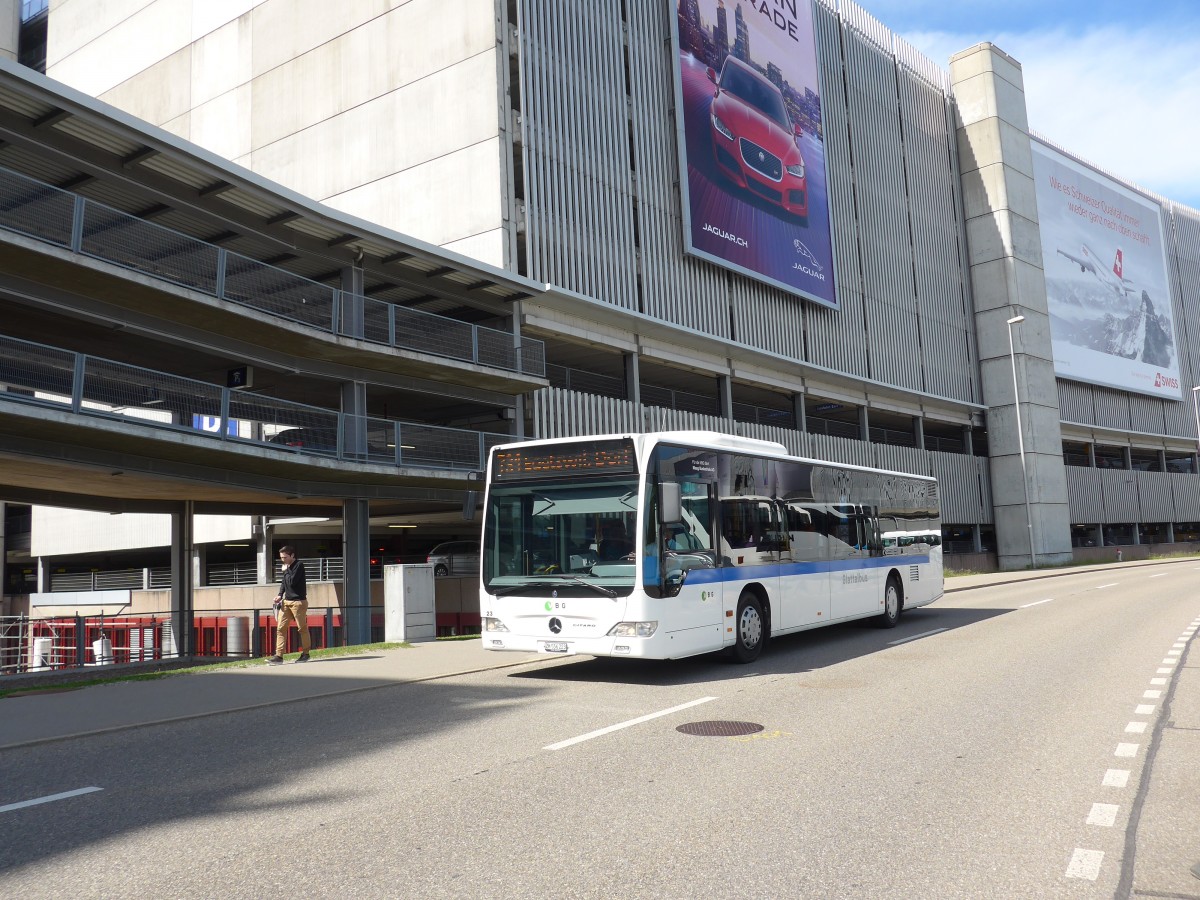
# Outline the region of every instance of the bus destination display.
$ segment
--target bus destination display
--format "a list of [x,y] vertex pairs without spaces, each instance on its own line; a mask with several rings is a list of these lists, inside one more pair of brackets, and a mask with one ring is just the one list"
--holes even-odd
[[566,443],[559,445],[542,445],[496,451],[492,477],[497,481],[534,477],[623,473],[633,473],[638,470],[632,441],[610,441],[599,443]]

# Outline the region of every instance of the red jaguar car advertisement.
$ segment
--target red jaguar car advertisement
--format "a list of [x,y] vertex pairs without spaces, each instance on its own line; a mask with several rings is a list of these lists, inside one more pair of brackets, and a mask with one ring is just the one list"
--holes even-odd
[[818,74],[810,0],[678,0],[675,32],[677,113],[687,251],[828,306],[837,307],[834,278]]

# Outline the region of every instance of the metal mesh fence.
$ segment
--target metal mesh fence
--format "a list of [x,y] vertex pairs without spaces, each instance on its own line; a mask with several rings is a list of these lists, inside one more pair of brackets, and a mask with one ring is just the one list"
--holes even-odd
[[75,354],[42,345],[0,336],[0,391],[4,391],[5,399],[24,399],[44,402],[71,403]]
[[85,356],[82,390],[83,405],[88,411],[103,414],[114,414],[147,420],[155,424],[198,429],[201,417],[220,418],[222,389],[216,385],[100,359]]
[[238,254],[230,253],[226,258],[223,298],[327,331],[333,330],[335,289]]
[[516,361],[517,353],[514,343],[514,334],[482,327],[476,327],[478,351],[478,361],[481,364],[515,371],[517,367]]
[[484,458],[482,447],[483,434],[479,432],[450,429],[406,423],[398,423],[398,436],[401,441],[399,459],[402,464],[454,468],[480,469]]
[[230,396],[229,417],[236,422],[239,436],[291,448],[298,451],[335,455],[339,452],[339,436],[340,414],[334,411],[258,395],[234,393]]
[[0,181],[0,227],[66,247],[70,247],[75,203],[74,195],[8,170],[2,170]]
[[473,345],[472,326],[468,323],[448,319],[428,313],[396,307],[395,312],[395,346],[462,360],[473,360]]
[[209,294],[216,294],[219,249],[199,240],[95,203],[85,202],[83,214],[81,252],[138,271]]
[[392,304],[380,301],[365,298],[363,303],[364,315],[364,339],[376,343],[391,344],[390,320]]

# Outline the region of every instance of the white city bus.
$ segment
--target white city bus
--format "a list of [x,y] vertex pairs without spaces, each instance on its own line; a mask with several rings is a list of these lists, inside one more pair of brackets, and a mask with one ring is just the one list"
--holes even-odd
[[893,627],[904,609],[930,604],[943,594],[942,550],[937,485],[935,479],[787,456],[784,445],[708,432],[663,432],[530,442],[494,447],[489,462],[481,567],[482,638],[485,649],[668,659],[726,650],[743,663],[756,659],[769,637],[869,617],[882,627]]

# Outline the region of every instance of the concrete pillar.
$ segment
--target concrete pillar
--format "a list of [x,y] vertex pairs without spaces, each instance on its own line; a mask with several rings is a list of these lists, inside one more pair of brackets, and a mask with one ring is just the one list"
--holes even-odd
[[1092,468],[1096,468],[1096,459],[1095,446],[1094,442],[1090,442],[1086,445],[1088,454],[1089,466]]
[[[956,101],[958,149],[961,164],[968,255],[984,397],[988,418],[989,448],[999,568],[1020,569],[1030,564],[1029,534],[1015,403],[1020,402],[1029,498],[1029,517],[1033,520],[1038,565],[1071,561],[1070,527],[1059,410],[1053,359],[1021,65],[988,42],[956,54],[951,60],[951,84]],[[1007,319],[1022,314],[1025,321],[1013,326],[1017,393],[1014,398],[1014,366],[1010,356]]]
[[363,271],[358,265],[346,267],[342,270],[341,284],[339,330],[341,334],[356,338],[363,338],[365,334],[365,309]]
[[206,561],[207,549],[206,545],[201,544],[193,546],[193,562],[192,566],[193,578],[193,588],[198,588],[204,585],[206,574]]
[[348,382],[342,384],[341,395],[341,403],[345,426],[342,438],[343,452],[348,458],[365,457],[367,452],[367,423],[366,384],[361,382]]
[[796,430],[802,432],[807,432],[806,413],[804,400],[805,396],[803,393],[793,393],[792,398]]
[[867,405],[862,405],[858,410],[860,440],[870,443],[871,439],[870,435],[869,414]]
[[343,594],[345,631],[348,645],[371,643],[371,624],[369,502],[364,499],[346,499],[343,504],[344,589]]
[[973,435],[973,425],[964,425],[962,428],[962,437],[964,449],[964,453],[969,456],[974,456]]
[[981,525],[976,524],[972,526],[972,535],[974,550],[977,553],[982,553],[983,549],[981,531]]
[[922,450],[926,449],[923,425],[923,418],[920,416],[915,416],[911,418],[916,448]]
[[732,389],[732,378],[727,374],[722,374],[717,376],[718,386],[718,414],[728,421],[732,422],[734,418],[733,412]]
[[179,510],[171,514],[171,615],[172,633],[179,656],[188,656],[193,653],[192,638],[194,611],[194,561],[195,557],[194,534],[194,505],[192,501],[184,501],[180,506]]
[[634,403],[640,403],[640,378],[639,357],[637,353],[625,353],[623,356],[626,399]]

